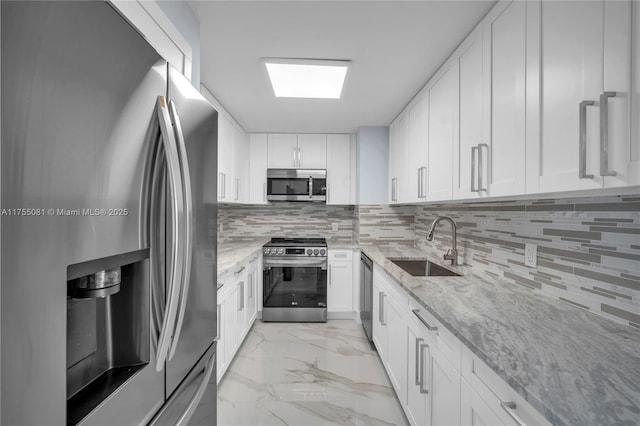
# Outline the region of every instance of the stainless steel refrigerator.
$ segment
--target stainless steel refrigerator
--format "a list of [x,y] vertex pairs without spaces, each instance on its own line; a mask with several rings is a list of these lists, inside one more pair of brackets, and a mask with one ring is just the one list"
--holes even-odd
[[9,425],[82,425],[187,424],[198,407],[208,406],[208,424],[215,424],[216,253],[217,185],[204,179],[216,176],[217,113],[213,107],[177,72],[106,2],[1,2],[1,105],[2,111],[1,170],[1,423]]

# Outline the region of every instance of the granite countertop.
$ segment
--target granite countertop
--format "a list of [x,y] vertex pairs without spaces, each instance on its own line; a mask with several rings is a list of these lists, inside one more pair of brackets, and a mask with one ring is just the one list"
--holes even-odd
[[326,240],[328,249],[360,249],[359,244],[351,240],[332,239],[328,238]]
[[263,245],[269,241],[270,237],[260,237],[258,238],[251,238],[221,243],[218,244],[217,266],[217,275],[218,279],[233,269],[239,264],[247,260],[257,251],[261,249]]
[[[452,267],[440,262],[440,255],[434,256],[413,247],[387,247],[362,246],[361,250],[399,282],[402,287],[541,413],[554,425],[640,425],[640,332],[572,306],[535,293],[494,277],[474,273],[470,267]],[[461,273],[462,277],[413,277],[391,262],[388,258],[421,259],[426,258]]]

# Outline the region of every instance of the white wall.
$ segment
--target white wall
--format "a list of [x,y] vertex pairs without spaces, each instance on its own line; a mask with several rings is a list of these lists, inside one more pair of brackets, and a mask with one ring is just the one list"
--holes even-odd
[[189,5],[184,1],[157,1],[158,5],[185,39],[190,45],[192,49],[192,73],[191,82],[194,87],[200,90],[200,54],[201,50],[200,35],[200,24]]
[[356,203],[360,205],[367,204],[388,204],[387,184],[388,178],[388,158],[389,128],[381,126],[367,126],[358,128],[357,133],[357,158]]

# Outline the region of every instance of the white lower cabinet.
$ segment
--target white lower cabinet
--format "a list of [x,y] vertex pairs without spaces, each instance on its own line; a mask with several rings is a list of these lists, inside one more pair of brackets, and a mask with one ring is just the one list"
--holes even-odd
[[327,298],[327,312],[354,312],[353,297],[353,255],[351,250],[339,250],[329,249],[328,256]]
[[228,273],[217,281],[223,286],[218,290],[217,299],[218,316],[217,369],[217,381],[220,381],[252,326],[257,316],[257,286],[261,283],[260,264],[260,252],[257,252],[247,261],[237,266],[235,271]]
[[407,384],[406,349],[406,324],[405,313],[407,302],[406,296],[395,288],[396,284],[378,266],[374,264],[373,279],[373,340],[388,375],[399,399],[403,404],[406,399]]
[[485,425],[551,425],[548,421],[447,329],[426,309],[410,296],[378,265],[374,263],[373,278],[373,341],[410,424],[418,426]]

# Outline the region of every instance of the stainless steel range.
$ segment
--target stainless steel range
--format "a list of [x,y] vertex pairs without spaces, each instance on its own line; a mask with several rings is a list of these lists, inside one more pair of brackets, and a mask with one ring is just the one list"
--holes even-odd
[[274,238],[263,247],[263,321],[294,322],[327,322],[327,247],[325,238]]

